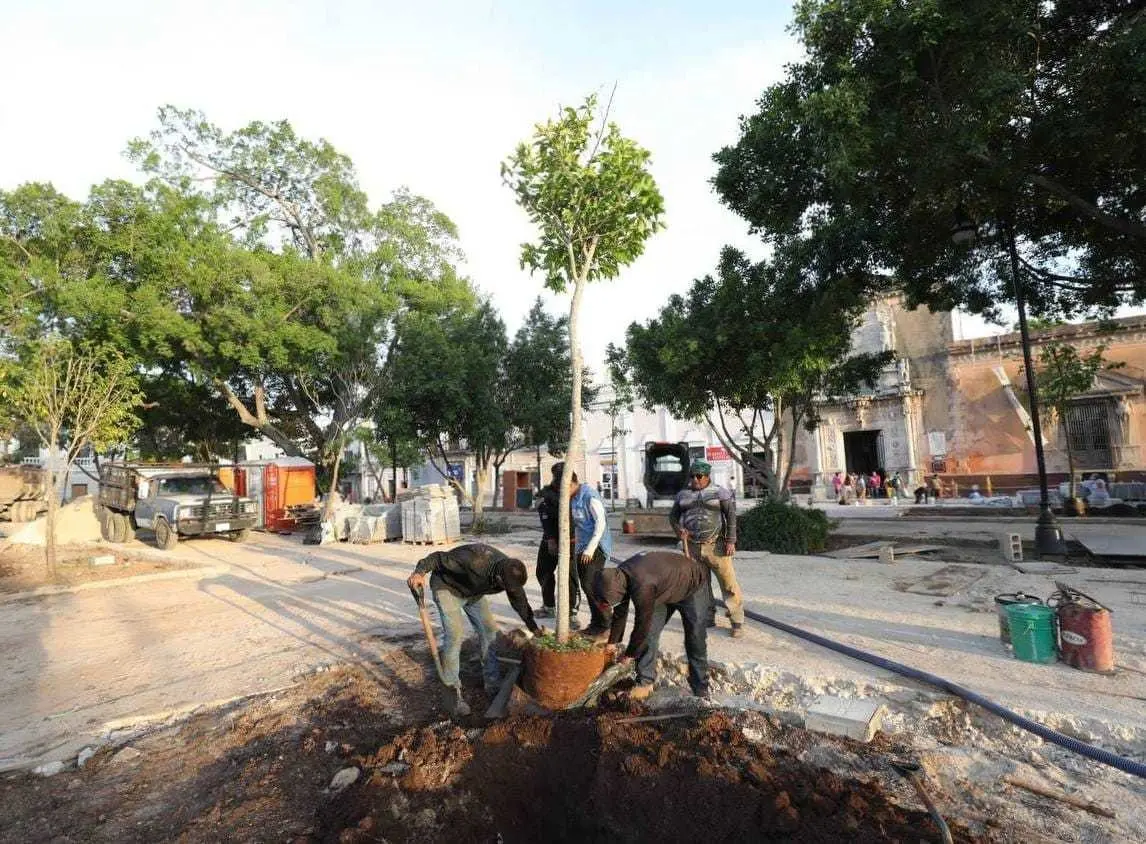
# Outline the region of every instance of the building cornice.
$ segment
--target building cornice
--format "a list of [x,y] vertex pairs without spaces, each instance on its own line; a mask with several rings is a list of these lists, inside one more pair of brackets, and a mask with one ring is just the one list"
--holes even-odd
[[[1059,326],[1031,332],[1032,347],[1051,341],[1062,341],[1081,346],[1119,341],[1146,342],[1146,316],[1133,316],[1101,322],[1097,321]],[[953,357],[988,353],[1021,352],[1021,334],[1016,331],[1009,333],[953,342],[947,345],[948,354]]]

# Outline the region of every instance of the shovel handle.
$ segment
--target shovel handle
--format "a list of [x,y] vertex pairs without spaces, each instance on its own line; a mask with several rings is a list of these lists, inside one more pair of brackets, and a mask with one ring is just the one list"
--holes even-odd
[[409,586],[410,591],[419,608],[424,608],[425,604],[423,587],[419,586],[417,587],[413,586]]

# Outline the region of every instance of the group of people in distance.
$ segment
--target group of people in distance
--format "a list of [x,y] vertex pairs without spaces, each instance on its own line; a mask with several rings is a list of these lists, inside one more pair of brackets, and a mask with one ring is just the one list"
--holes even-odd
[[870,474],[860,473],[844,473],[837,471],[832,478],[832,484],[836,500],[841,504],[851,504],[871,499],[885,498],[894,502],[906,494],[904,481],[898,471],[889,475],[883,468],[873,470]]
[[[634,701],[648,699],[657,678],[656,663],[661,631],[675,612],[682,618],[690,688],[697,697],[708,699],[707,629],[716,626],[716,604],[711,581],[715,576],[726,604],[732,638],[742,636],[744,618],[743,601],[733,564],[736,542],[735,500],[732,492],[711,482],[711,465],[700,459],[691,464],[689,486],[678,494],[668,517],[681,542],[680,550],[645,550],[611,566],[613,544],[604,504],[597,490],[570,474],[570,512],[572,523],[570,579],[570,628],[579,629],[578,611],[582,595],[589,608],[590,622],[581,634],[604,644],[635,668],[636,684],[629,694]],[[542,605],[535,613],[524,591],[529,573],[524,563],[489,545],[476,543],[433,553],[420,560],[407,581],[411,588],[429,588],[439,612],[443,632],[441,677],[445,705],[452,715],[464,716],[471,712],[462,695],[459,673],[465,615],[477,633],[483,667],[483,681],[487,695],[495,694],[501,678],[495,647],[497,628],[487,597],[503,591],[532,636],[545,632],[538,619],[555,618],[560,484],[565,465],[558,463],[552,467],[553,479],[541,492],[538,508],[543,534],[537,557],[536,572],[542,591]],[[634,620],[632,632],[623,654],[619,652],[631,607]]]

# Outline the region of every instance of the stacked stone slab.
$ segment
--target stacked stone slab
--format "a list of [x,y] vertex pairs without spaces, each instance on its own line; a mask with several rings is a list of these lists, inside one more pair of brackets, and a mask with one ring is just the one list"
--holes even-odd
[[460,537],[460,517],[457,500],[449,486],[444,484],[422,486],[399,495],[403,541],[409,543],[441,544],[454,541]]

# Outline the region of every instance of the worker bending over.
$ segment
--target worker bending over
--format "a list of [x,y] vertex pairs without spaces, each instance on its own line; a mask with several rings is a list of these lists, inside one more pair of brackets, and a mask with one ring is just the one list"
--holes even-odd
[[678,612],[682,620],[689,681],[693,694],[703,699],[709,698],[706,628],[707,596],[704,585],[710,573],[703,563],[673,551],[644,551],[629,558],[614,568],[606,568],[597,575],[594,588],[595,601],[612,608],[612,623],[608,640],[614,647],[622,641],[630,602],[634,610],[634,626],[623,658],[635,660],[637,683],[630,695],[633,700],[644,700],[651,694],[657,675],[656,663],[661,632],[674,611]]
[[533,634],[541,633],[524,590],[528,575],[524,562],[510,557],[489,545],[474,543],[459,546],[451,550],[431,553],[418,562],[407,583],[411,589],[422,590],[428,577],[432,595],[439,611],[443,632],[441,681],[445,684],[444,703],[452,716],[466,716],[471,711],[462,696],[459,675],[464,613],[477,633],[482,661],[484,686],[487,694],[494,694],[499,686],[500,670],[494,646],[497,628],[487,596],[505,591],[510,604]]

